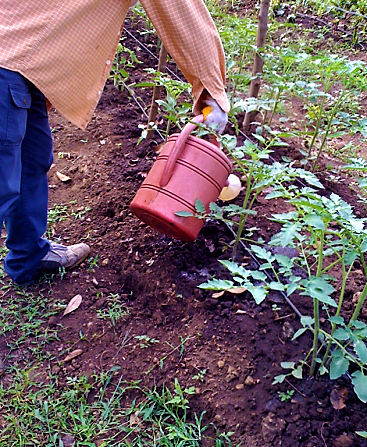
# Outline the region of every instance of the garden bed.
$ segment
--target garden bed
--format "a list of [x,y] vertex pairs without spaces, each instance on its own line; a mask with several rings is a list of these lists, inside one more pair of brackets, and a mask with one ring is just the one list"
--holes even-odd
[[[293,334],[301,327],[297,313],[284,299],[284,294],[274,292],[258,306],[248,292],[237,294],[226,292],[219,297],[197,287],[214,276],[228,278],[218,261],[230,258],[232,232],[221,222],[208,220],[195,243],[186,244],[160,234],[138,221],[129,210],[129,204],[156,157],[154,149],[161,141],[156,137],[137,146],[141,130],[138,125],[146,122],[146,118],[127,90],[118,91],[109,80],[93,118],[85,131],[78,130],[52,110],[50,116],[54,139],[54,163],[50,172],[50,207],[54,212],[55,220],[51,236],[65,245],[85,241],[93,247],[90,258],[76,270],[20,291],[4,281],[3,307],[12,300],[27,303],[27,294],[42,296],[52,312],[43,322],[49,333],[57,332],[57,339],[51,340],[26,333],[17,327],[9,331],[5,327],[0,342],[4,371],[0,379],[5,386],[9,384],[16,369],[36,364],[33,380],[38,383],[56,379],[61,390],[71,378],[115,371],[111,382],[138,383],[141,388],[167,387],[172,389],[176,378],[183,389],[193,387],[189,415],[205,413],[204,423],[214,423],[219,432],[232,433],[232,443],[248,447],[330,447],[367,446],[367,440],[357,435],[355,431],[366,431],[367,407],[356,396],[347,376],[331,382],[326,376],[298,380],[290,375],[283,383],[273,385],[274,377],[284,372],[279,363],[301,360],[312,345],[311,333],[292,341]],[[248,227],[256,226],[256,236],[268,241],[280,225],[265,218],[287,210],[283,201],[269,201],[260,196],[253,206],[259,215],[249,218]],[[318,176],[325,187],[324,196],[334,192],[353,206],[358,217],[365,217],[366,211],[353,190],[347,187],[351,180],[339,172],[335,182],[325,169]],[[131,81],[137,81],[148,75],[142,69],[156,65],[156,60],[137,46],[137,42],[127,34],[126,45],[134,49],[142,63],[131,71]],[[357,269],[348,285],[347,296],[350,301],[363,286],[363,273]],[[312,302],[309,297],[297,295],[291,299],[301,314],[312,315]],[[241,245],[237,258],[247,267],[257,270],[256,260]],[[82,303],[75,311],[63,317],[63,306],[78,294],[82,295]],[[282,148],[272,156],[280,161],[281,155],[299,156],[295,141],[290,148]],[[339,392],[346,396],[344,409],[334,410],[331,399]],[[131,390],[121,400],[121,406],[128,407],[135,394]],[[138,95],[149,105],[150,89],[142,89]],[[81,349],[76,359],[65,361],[66,354]],[[153,53],[157,53],[154,39],[145,42]],[[71,179],[62,183],[56,172],[66,175]],[[95,439],[96,445],[110,445],[106,434],[103,444]],[[87,445],[75,436],[76,445]],[[366,311],[364,307],[361,319],[366,321]],[[323,159],[321,165],[325,167],[329,160]],[[340,164],[333,159],[334,169]],[[0,418],[0,428],[6,424]],[[214,429],[207,431],[214,437]]]

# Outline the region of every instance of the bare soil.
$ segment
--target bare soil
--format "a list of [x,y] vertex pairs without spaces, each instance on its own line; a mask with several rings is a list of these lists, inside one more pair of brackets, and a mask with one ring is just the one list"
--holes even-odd
[[[91,258],[77,269],[51,281],[31,286],[30,291],[41,291],[53,302],[67,303],[75,294],[81,294],[84,300],[78,310],[66,316],[53,316],[47,323],[50,328],[59,328],[59,340],[46,345],[52,357],[51,368],[62,386],[68,376],[107,371],[114,366],[120,366],[123,379],[127,381],[142,380],[141,386],[171,385],[176,377],[183,387],[194,386],[197,392],[190,400],[192,410],[198,413],[206,410],[205,422],[214,422],[221,431],[234,431],[233,443],[248,447],[330,447],[367,446],[367,441],[356,435],[355,430],[366,430],[367,407],[356,398],[347,376],[331,383],[326,377],[318,378],[291,379],[280,385],[272,385],[273,377],[283,372],[280,362],[301,359],[312,344],[307,336],[291,342],[291,334],[300,327],[299,318],[280,295],[273,295],[259,307],[246,292],[239,295],[225,294],[217,299],[197,286],[215,274],[225,277],[217,259],[228,259],[227,248],[232,239],[230,231],[220,223],[208,221],[194,243],[183,243],[156,232],[139,221],[129,210],[129,204],[156,157],[154,147],[161,142],[157,139],[136,146],[140,131],[138,124],[146,122],[146,118],[126,90],[118,91],[109,81],[92,120],[85,131],[77,129],[52,110],[49,118],[53,129],[55,162],[50,172],[50,207],[61,203],[80,216],[55,224],[53,237],[66,245],[86,240],[92,247]],[[264,218],[277,210],[282,204],[260,199],[256,202],[258,235],[268,240],[277,228]],[[97,310],[107,310],[110,294],[118,294],[120,302],[128,308],[128,315],[113,326],[109,320],[97,318]],[[328,195],[332,190],[357,207],[358,213],[365,215],[354,193],[342,184],[332,182],[321,173]],[[131,72],[132,80],[146,76],[142,68],[156,66],[156,59],[139,49],[139,59],[144,62]],[[334,410],[329,397],[337,387],[347,387],[348,393],[345,409]],[[295,304],[301,312],[311,315],[312,311],[309,299],[299,296]],[[24,359],[29,346],[25,343],[7,362],[7,366]],[[83,354],[70,362],[60,363],[65,357],[66,350],[82,349]],[[136,336],[143,335],[159,341],[144,349]],[[356,272],[354,283],[348,291],[350,298],[359,290],[359,278]],[[239,256],[251,267],[256,269],[256,262],[244,251]],[[15,331],[1,339],[2,350],[17,335]],[[291,399],[282,402],[278,392],[295,391]],[[72,179],[64,183],[55,175],[58,170]],[[151,90],[142,90],[140,94],[149,105]],[[135,41],[128,37],[125,44],[137,50]],[[271,309],[274,302],[281,308],[276,313]],[[148,41],[152,51],[157,54],[156,45]],[[202,380],[192,378],[203,370]]]

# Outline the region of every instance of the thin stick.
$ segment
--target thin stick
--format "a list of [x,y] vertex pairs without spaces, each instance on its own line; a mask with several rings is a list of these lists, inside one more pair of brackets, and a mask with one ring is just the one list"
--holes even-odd
[[306,395],[301,392],[292,384],[285,378],[285,381],[296,391],[302,396],[304,397],[308,397]]
[[[260,54],[260,50],[265,47],[265,42],[268,26],[268,15],[270,4],[270,0],[261,0],[259,13],[258,18],[258,28],[256,42],[257,51],[255,55],[254,63],[252,73],[252,78],[250,86],[249,97],[257,98],[260,88],[261,80],[260,76],[263,71],[263,66],[264,62]],[[246,113],[243,125],[243,129],[246,134],[249,129],[250,125],[254,118],[257,113],[256,111]]]
[[[153,92],[153,95],[150,110],[148,121],[148,128],[147,139],[151,138],[153,134],[153,130],[151,128],[151,123],[154,123],[156,119],[158,109],[158,105],[156,100],[160,99],[161,91],[161,86],[155,85]],[[158,67],[157,72],[163,73],[165,72],[167,59],[167,51],[165,47],[162,42],[159,57]]]

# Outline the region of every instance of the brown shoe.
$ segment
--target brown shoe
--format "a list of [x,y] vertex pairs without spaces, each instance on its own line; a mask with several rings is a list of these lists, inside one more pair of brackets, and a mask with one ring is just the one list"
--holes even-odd
[[68,270],[77,266],[85,260],[91,251],[90,247],[86,243],[81,243],[69,246],[66,246],[52,242],[49,251],[41,261],[37,269],[37,276],[47,273],[53,273],[59,271],[60,267],[62,269]]

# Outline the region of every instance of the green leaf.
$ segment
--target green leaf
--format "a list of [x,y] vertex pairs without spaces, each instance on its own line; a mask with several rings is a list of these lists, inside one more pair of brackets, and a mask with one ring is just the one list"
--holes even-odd
[[357,250],[353,249],[348,249],[346,252],[344,257],[345,265],[351,265],[359,256],[359,254]]
[[263,248],[256,245],[251,245],[250,247],[252,251],[258,258],[266,260],[269,262],[271,262],[275,259],[273,255],[268,251]]
[[288,376],[286,375],[279,375],[274,377],[274,381],[271,383],[274,385],[278,383],[283,383],[285,379]]
[[240,267],[237,263],[230,261],[222,260],[218,261],[225,267],[229,270],[232,275],[232,276],[237,275],[241,276],[241,277],[246,279],[250,275],[251,271],[247,270],[241,266]]
[[292,371],[292,375],[296,378],[298,379],[302,379],[302,367],[300,364],[297,368]]
[[315,214],[309,214],[304,217],[304,221],[309,225],[316,229],[323,230],[325,229],[325,225],[321,217]]
[[329,321],[333,324],[337,324],[341,325],[344,324],[344,318],[340,316],[333,316],[329,318]]
[[308,326],[312,326],[314,323],[314,318],[313,318],[309,316],[302,316],[300,320],[301,324],[305,327]]
[[305,327],[303,328],[302,328],[296,331],[292,338],[292,341],[296,339],[308,330],[309,329]]
[[337,340],[341,341],[348,340],[350,337],[350,335],[347,330],[340,328],[334,331],[333,337]]
[[357,434],[362,437],[367,438],[367,431],[356,431],[356,435]]
[[209,280],[205,283],[200,284],[198,287],[202,289],[213,290],[218,290],[218,291],[222,290],[226,290],[232,288],[233,288],[234,283],[232,281],[224,280],[214,278],[210,280]]
[[358,340],[354,345],[354,349],[360,360],[365,364],[367,364],[367,348],[364,342],[360,340]]
[[205,206],[203,204],[199,199],[196,199],[195,204],[195,208],[198,213],[203,214],[206,212]]
[[270,289],[280,291],[284,291],[285,287],[284,285],[278,282],[275,282],[273,281],[268,284]]
[[358,397],[362,402],[367,403],[367,376],[364,375],[362,371],[356,371],[352,374],[353,380],[352,378],[352,383],[354,387],[354,391],[355,391]]
[[183,211],[178,211],[174,213],[176,215],[180,217],[193,217],[193,214],[191,212]]
[[332,355],[332,360],[330,364],[330,380],[334,380],[340,377],[348,370],[349,364],[349,360],[345,359],[343,354],[340,350],[336,350]]
[[261,302],[265,299],[268,292],[267,291],[264,287],[260,286],[256,287],[251,284],[246,284],[247,289],[250,294],[252,295],[255,300],[256,304],[261,304]]
[[302,292],[302,295],[308,295],[313,298],[317,299],[321,302],[330,306],[337,307],[336,301],[329,296],[335,290],[334,287],[329,284],[325,279],[318,277],[311,277],[310,279],[301,282],[305,287],[305,292]]
[[286,286],[287,294],[287,296],[290,296],[294,291],[298,289],[299,285],[298,283],[290,283],[290,284]]
[[282,247],[290,246],[294,245],[293,241],[295,240],[293,239],[302,239],[302,234],[301,236],[300,231],[302,228],[302,224],[298,222],[288,222],[283,225],[283,226],[280,232],[274,236],[274,238],[278,239]]
[[282,368],[287,369],[294,369],[295,365],[295,362],[281,362],[280,364]]

